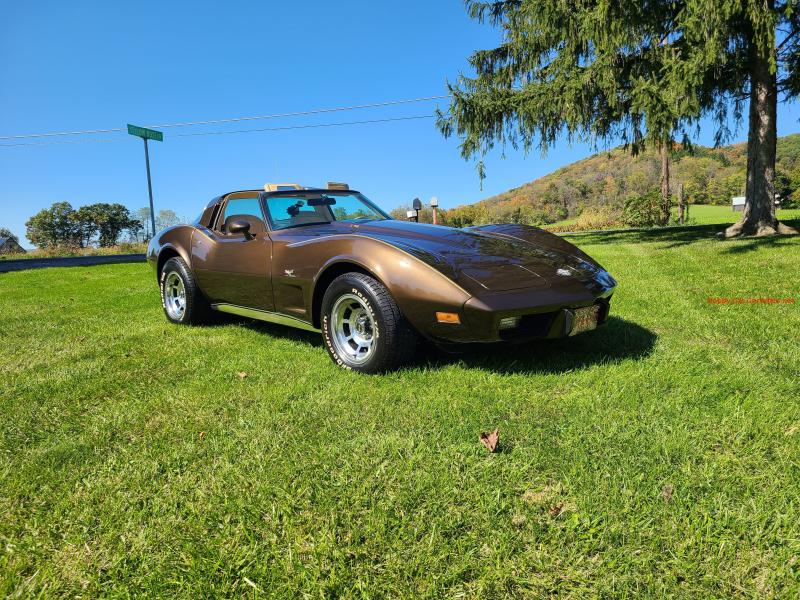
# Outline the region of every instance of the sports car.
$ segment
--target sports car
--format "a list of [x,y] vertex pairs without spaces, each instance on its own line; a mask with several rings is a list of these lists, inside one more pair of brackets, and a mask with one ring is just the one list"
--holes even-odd
[[396,220],[347,184],[330,184],[325,188],[309,188],[294,184],[268,184],[262,189],[231,192],[212,199],[194,223],[175,226],[159,232],[151,241],[146,255],[156,274],[167,319],[176,324],[199,324],[209,321],[217,311],[320,332],[324,346],[336,365],[369,374],[393,369],[411,360],[420,337],[449,348],[472,343],[510,343],[536,339],[565,337],[591,330],[606,321],[616,282],[596,261],[562,238],[535,227],[513,224],[482,225],[463,229]]

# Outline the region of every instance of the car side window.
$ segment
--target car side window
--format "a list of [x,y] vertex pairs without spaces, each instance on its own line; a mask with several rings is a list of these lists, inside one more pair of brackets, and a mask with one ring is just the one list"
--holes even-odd
[[230,198],[226,201],[222,215],[218,220],[218,224],[217,228],[221,233],[226,233],[231,222],[239,220],[244,220],[250,222],[250,233],[257,233],[266,231],[264,222],[264,218],[259,197],[255,196],[254,197],[238,198]]

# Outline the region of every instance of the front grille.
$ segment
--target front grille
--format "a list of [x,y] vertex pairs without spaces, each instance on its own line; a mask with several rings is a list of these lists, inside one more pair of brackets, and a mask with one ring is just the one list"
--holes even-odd
[[507,340],[518,338],[527,338],[546,337],[558,312],[550,312],[548,313],[543,313],[524,315],[521,318],[518,326],[511,329],[505,329],[499,330],[500,339]]

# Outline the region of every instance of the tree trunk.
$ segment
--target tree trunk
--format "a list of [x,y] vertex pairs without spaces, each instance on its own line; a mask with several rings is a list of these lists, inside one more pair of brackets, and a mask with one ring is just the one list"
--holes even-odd
[[669,149],[670,151],[671,140],[662,143],[660,148],[661,160],[661,190],[662,202],[660,220],[662,225],[667,225],[669,221],[671,208],[670,191],[670,172]]
[[777,221],[775,213],[775,178],[777,122],[777,74],[770,69],[770,54],[761,54],[755,46],[751,44],[750,55],[750,78],[749,123],[747,150],[747,168],[745,194],[745,206],[741,219],[726,230],[725,236],[730,237],[754,235],[765,236],[781,233],[796,233],[795,231]]
[[687,217],[686,212],[686,206],[684,194],[684,187],[682,182],[678,186],[678,218],[679,224],[684,225]]

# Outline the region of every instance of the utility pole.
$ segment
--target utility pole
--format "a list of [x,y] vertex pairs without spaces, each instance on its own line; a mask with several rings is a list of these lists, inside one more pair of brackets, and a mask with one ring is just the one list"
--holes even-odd
[[163,143],[163,132],[154,130],[129,124],[127,126],[128,134],[143,138],[145,157],[150,210],[151,230],[152,238],[156,234],[155,226],[154,207],[149,156],[148,139],[152,139]]
[[141,138],[143,139],[145,155],[148,190],[152,236],[155,237],[155,227],[154,208],[152,188],[150,166],[148,146],[148,138]]

